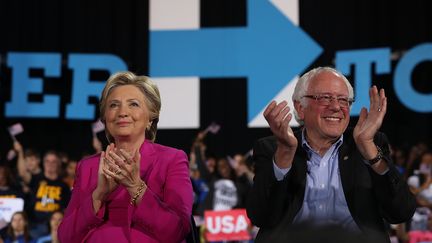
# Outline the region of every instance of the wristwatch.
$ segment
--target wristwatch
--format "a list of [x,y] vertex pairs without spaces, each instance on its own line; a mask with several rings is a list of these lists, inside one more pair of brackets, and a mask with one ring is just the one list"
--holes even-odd
[[378,152],[375,158],[368,160],[369,164],[372,165],[373,165],[378,162],[383,158],[383,154],[381,148],[378,146],[375,147],[377,148]]

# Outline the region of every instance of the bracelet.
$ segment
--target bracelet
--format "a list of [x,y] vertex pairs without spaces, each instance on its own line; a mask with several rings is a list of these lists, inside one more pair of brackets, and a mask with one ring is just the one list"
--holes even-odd
[[378,151],[376,157],[370,160],[368,160],[369,164],[372,165],[373,165],[378,162],[383,158],[383,154],[381,149],[380,147],[376,145],[377,151]]
[[142,180],[141,183],[138,188],[136,192],[132,198],[131,197],[130,204],[135,206],[136,204],[136,202],[139,196],[143,191],[145,187],[145,184]]

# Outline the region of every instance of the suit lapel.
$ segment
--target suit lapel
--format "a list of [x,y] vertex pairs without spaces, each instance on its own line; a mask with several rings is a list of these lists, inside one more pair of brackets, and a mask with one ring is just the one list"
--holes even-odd
[[156,156],[154,145],[155,144],[147,140],[146,139],[140,149],[141,156],[140,167],[140,175],[142,179],[146,182],[148,182],[148,177],[153,169],[155,161],[156,161]]
[[352,205],[352,199],[353,201],[352,194],[354,185],[355,177],[355,164],[352,158],[354,154],[352,150],[351,152],[353,140],[350,136],[350,134],[344,133],[344,141],[339,150],[338,162],[341,181],[344,193],[348,206]]
[[300,130],[295,133],[295,134],[298,141],[298,145],[295,157],[294,158],[292,166],[296,168],[292,170],[291,180],[289,184],[290,186],[289,190],[292,195],[297,195],[293,199],[292,203],[293,203],[292,211],[288,213],[289,217],[289,222],[293,222],[292,221],[298,212],[301,208],[303,203],[306,186],[307,168],[307,164],[308,156],[306,152],[302,147],[302,131]]
[[294,170],[295,174],[293,174],[293,181],[303,194],[299,197],[303,200],[304,193],[306,184],[307,164],[308,156],[306,152],[302,147],[302,132],[301,130],[295,133],[298,143],[298,144],[295,156],[293,160],[293,165],[297,168]]

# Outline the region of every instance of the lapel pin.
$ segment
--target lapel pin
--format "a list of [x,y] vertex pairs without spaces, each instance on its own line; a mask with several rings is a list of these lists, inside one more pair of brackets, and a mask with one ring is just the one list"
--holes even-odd
[[347,160],[349,157],[348,156],[344,156],[343,159],[343,160]]

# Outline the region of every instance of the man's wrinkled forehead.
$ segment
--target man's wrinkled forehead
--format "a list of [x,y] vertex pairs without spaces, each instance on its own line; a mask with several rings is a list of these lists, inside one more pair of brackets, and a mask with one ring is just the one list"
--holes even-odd
[[344,77],[340,75],[340,74],[333,71],[328,70],[324,70],[320,72],[315,74],[316,75],[312,76],[309,82],[309,87],[311,87],[316,86],[325,81],[331,81],[328,83],[334,83],[339,82],[344,83]]

